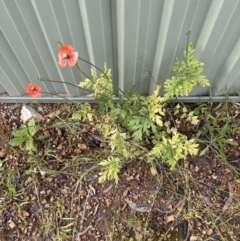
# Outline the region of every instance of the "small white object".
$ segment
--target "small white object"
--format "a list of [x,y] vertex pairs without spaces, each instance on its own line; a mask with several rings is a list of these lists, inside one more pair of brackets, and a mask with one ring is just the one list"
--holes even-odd
[[36,118],[37,119],[42,120],[44,119],[42,115],[37,112],[37,111],[30,107],[28,107],[24,105],[23,106],[21,110],[21,115],[20,117],[23,122],[24,123],[25,123],[32,118]]
[[39,169],[41,176],[45,176],[46,172]]

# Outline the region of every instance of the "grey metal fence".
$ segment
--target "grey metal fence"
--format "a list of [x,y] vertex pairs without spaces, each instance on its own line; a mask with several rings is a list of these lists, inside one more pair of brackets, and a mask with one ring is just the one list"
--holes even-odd
[[[71,44],[78,50],[81,57],[102,68],[105,61],[112,70],[114,83],[126,91],[134,85],[143,94],[149,94],[155,86],[146,70],[151,71],[154,78],[158,83],[162,83],[172,75],[170,69],[176,60],[182,58],[186,43],[186,31],[191,30],[190,40],[196,48],[195,57],[205,63],[204,73],[210,81],[212,94],[216,99],[223,94],[223,89],[227,88],[230,95],[235,95],[240,86],[240,0],[234,0],[0,0],[0,94],[0,101],[19,101],[27,99],[25,89],[28,83],[33,82],[40,84],[45,92],[64,94],[77,99],[85,99],[85,92],[68,85],[37,81],[38,76],[44,76],[54,80],[67,81],[73,84],[77,84],[84,78],[76,68],[60,68],[57,63],[57,41]],[[196,88],[188,98],[184,98],[186,101],[209,95],[209,88]],[[85,62],[79,62],[80,66],[88,73],[90,68]],[[49,100],[49,97],[39,99]]]

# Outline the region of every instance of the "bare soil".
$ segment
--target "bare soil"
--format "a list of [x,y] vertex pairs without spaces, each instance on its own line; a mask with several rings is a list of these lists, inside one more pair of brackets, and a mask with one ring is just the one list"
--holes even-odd
[[[65,126],[57,127],[56,123],[60,120],[70,120],[74,106],[70,104],[30,104],[34,109],[44,116],[38,136],[43,135],[43,140],[39,140],[37,153],[26,153],[21,147],[15,148],[9,146],[11,131],[19,128],[22,123],[20,117],[21,104],[0,104],[0,156],[1,166],[0,173],[1,177],[0,186],[0,241],[61,240],[96,240],[100,241],[111,240],[117,241],[124,240],[224,240],[240,241],[240,178],[229,167],[229,162],[240,173],[240,137],[238,132],[229,137],[238,142],[237,146],[226,146],[225,151],[228,163],[222,160],[214,151],[202,156],[188,157],[188,159],[180,162],[174,170],[170,171],[168,166],[163,165],[160,160],[156,167],[158,174],[146,162],[137,160],[128,163],[122,168],[118,185],[110,181],[103,183],[98,182],[99,167],[95,164],[108,144],[91,128],[86,132],[75,132]],[[194,134],[197,130],[187,128],[183,122],[182,131],[186,133]],[[200,119],[205,117],[199,114]]]

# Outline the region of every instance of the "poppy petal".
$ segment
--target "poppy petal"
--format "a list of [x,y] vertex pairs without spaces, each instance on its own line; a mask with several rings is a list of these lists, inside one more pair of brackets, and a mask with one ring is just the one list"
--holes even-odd
[[70,58],[68,60],[69,66],[71,67],[75,66],[76,63],[78,58],[78,53],[79,52],[75,51],[73,53],[72,51]]
[[26,88],[26,93],[32,97],[37,97],[41,96],[42,91],[40,86],[32,83],[30,83]]
[[78,53],[71,45],[67,44],[59,48],[58,55],[59,61],[58,63],[60,67],[66,67],[67,63],[68,63],[70,67],[72,67],[76,64],[78,57]]
[[60,67],[66,67],[67,63],[67,60],[61,57],[60,59],[59,57],[59,62],[58,63]]

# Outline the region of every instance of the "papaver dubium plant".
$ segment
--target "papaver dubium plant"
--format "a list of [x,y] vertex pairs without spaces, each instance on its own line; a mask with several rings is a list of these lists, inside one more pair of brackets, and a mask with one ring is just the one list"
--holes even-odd
[[[193,57],[194,49],[192,44],[187,45],[187,49],[184,54],[185,59],[176,63],[173,67],[173,71],[177,74],[170,79],[166,80],[163,86],[156,84],[156,88],[152,94],[148,96],[142,96],[133,88],[127,91],[126,93],[119,89],[119,93],[114,93],[111,71],[105,63],[103,71],[91,63],[81,58],[76,50],[70,44],[60,45],[58,55],[58,65],[65,68],[68,64],[71,67],[76,66],[86,79],[80,82],[76,87],[89,91],[99,105],[98,109],[92,109],[89,103],[82,103],[79,110],[75,111],[71,117],[81,126],[92,124],[94,128],[108,144],[105,149],[98,163],[101,168],[99,179],[100,182],[110,179],[114,179],[117,184],[119,179],[118,173],[125,162],[135,159],[144,160],[155,168],[156,162],[168,164],[171,170],[175,167],[180,159],[186,160],[187,155],[196,155],[198,151],[198,145],[195,141],[180,133],[173,123],[169,122],[166,118],[167,114],[166,109],[166,102],[172,97],[182,96],[189,93],[195,85],[209,86],[209,82],[201,73],[204,65]],[[92,66],[100,72],[98,74],[91,70],[91,77],[82,71],[80,67],[77,63],[78,60],[84,61]],[[26,89],[27,94],[33,97],[41,95],[41,87],[35,84],[30,84]],[[39,80],[44,81],[51,81],[57,83],[68,83],[40,77]],[[192,122],[195,126],[198,122],[196,116],[191,113]],[[163,87],[165,91],[164,96],[160,96],[160,91]],[[143,147],[146,140],[149,144],[149,148]],[[116,94],[118,98],[116,102]]]

